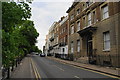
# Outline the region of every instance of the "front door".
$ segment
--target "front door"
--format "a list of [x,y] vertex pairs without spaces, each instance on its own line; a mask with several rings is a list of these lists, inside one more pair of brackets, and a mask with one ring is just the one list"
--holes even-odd
[[91,56],[92,56],[92,52],[93,48],[92,44],[92,40],[89,40],[88,43],[88,55]]
[[92,39],[92,35],[89,35],[87,38],[87,52],[89,59],[89,63],[91,64],[95,64],[96,63],[95,60],[96,62],[95,57],[93,54],[93,45],[92,41],[93,43]]

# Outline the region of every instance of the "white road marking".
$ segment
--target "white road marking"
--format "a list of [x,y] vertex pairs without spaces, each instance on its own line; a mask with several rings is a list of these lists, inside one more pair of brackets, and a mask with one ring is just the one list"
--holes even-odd
[[65,70],[55,65],[52,66],[54,66],[63,71]]
[[78,76],[74,76],[76,78],[80,78]]

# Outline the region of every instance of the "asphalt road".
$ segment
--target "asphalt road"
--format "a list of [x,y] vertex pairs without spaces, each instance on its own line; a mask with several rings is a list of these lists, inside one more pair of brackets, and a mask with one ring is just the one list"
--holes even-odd
[[44,79],[45,78],[49,78],[60,79],[58,78],[68,80],[72,79],[75,80],[75,79],[82,80],[115,80],[117,79],[113,79],[105,75],[97,73],[98,72],[94,72],[80,68],[77,68],[77,67],[62,63],[52,60],[49,59],[45,57],[41,57],[36,55],[32,55],[31,58],[34,63],[34,65],[35,65],[40,76],[40,78]]

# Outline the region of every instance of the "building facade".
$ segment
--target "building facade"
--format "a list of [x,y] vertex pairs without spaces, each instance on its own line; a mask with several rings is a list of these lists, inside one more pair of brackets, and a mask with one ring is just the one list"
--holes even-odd
[[61,17],[61,19],[59,23],[60,24],[59,29],[59,50],[60,52],[59,57],[65,59],[67,58],[68,54],[68,16],[64,17],[65,16]]
[[59,52],[59,24],[58,21],[54,27],[54,43],[53,47],[54,51],[54,55],[55,57],[58,53],[59,55],[60,50]]
[[54,28],[57,22],[54,22],[50,28],[49,31],[48,36],[49,34],[49,44],[48,42],[49,48],[49,54],[47,55],[54,55],[54,47],[53,49],[54,43],[54,39],[55,35],[54,32]]
[[49,36],[50,35],[46,35],[45,44],[45,51],[44,52],[46,56],[47,56],[47,55],[49,52],[49,38],[48,40]]
[[120,57],[120,34],[120,11],[119,6],[120,8],[120,2],[74,2],[71,7],[67,10],[69,23],[69,29],[68,27],[69,32],[68,39],[68,52],[70,60],[75,60],[84,63],[96,64],[103,65],[111,66],[120,67],[120,61],[119,63]]

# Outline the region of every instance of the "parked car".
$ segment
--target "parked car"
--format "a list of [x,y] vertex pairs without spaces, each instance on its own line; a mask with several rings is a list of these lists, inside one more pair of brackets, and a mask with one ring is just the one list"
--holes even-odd
[[37,55],[39,55],[39,53],[34,53]]
[[41,52],[40,57],[45,57],[45,55],[46,54],[42,53]]
[[47,56],[54,56],[52,54],[48,53]]

